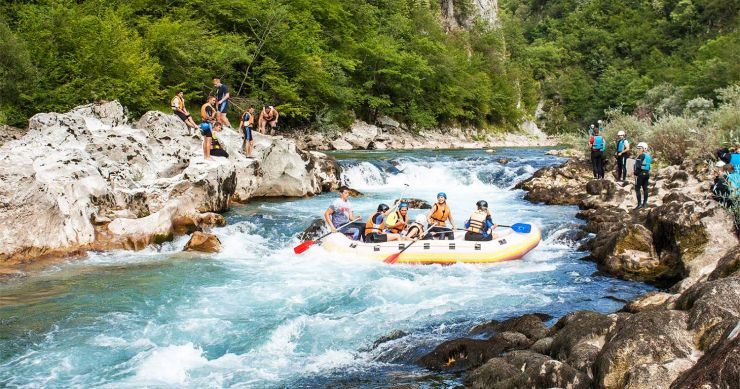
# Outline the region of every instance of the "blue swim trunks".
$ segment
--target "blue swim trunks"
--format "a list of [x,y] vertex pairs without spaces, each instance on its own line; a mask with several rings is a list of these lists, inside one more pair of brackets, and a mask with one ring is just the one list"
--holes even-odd
[[253,141],[252,130],[250,127],[246,126],[245,126],[243,130],[244,132],[244,137],[246,141]]
[[212,137],[212,127],[210,123],[205,122],[200,124],[201,134],[205,137]]

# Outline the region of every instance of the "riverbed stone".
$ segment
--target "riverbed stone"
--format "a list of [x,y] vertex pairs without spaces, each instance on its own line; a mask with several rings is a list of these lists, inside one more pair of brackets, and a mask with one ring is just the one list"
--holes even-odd
[[685,371],[671,384],[670,389],[695,388],[736,388],[740,382],[740,320],[730,327],[719,337],[719,341],[705,352],[693,366]]
[[485,340],[465,338],[454,339],[443,343],[438,346],[431,352],[425,355],[416,362],[427,369],[451,372],[456,372],[463,371],[480,366],[491,358],[498,356],[503,352],[515,349],[520,349],[528,347],[532,343],[524,337],[504,337],[499,334],[495,334],[492,338]]
[[533,313],[535,314],[527,314],[502,321],[494,320],[474,327],[468,332],[472,335],[484,333],[506,332],[508,331],[521,333],[531,340],[535,341],[548,335],[548,328],[544,325],[543,320],[549,320],[551,316],[544,314]]
[[[740,319],[740,278],[729,277],[722,279],[696,284],[683,293],[676,302],[676,309],[689,310],[688,328],[694,332],[694,342],[703,350],[710,348],[719,341],[718,335],[724,332],[728,326]],[[711,331],[714,326],[721,326],[717,331]]]
[[215,253],[221,251],[221,243],[217,236],[212,234],[205,233],[196,231],[192,235],[190,239],[185,246],[184,251],[195,251],[207,253]]

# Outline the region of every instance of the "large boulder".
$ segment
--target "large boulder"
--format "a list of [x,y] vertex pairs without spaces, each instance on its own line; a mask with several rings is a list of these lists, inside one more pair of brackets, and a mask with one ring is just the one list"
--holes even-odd
[[691,333],[687,330],[688,316],[685,312],[669,310],[653,310],[638,313],[618,322],[617,327],[610,335],[605,346],[594,363],[594,369],[597,385],[604,388],[667,388],[678,375],[691,366],[694,351]]
[[0,147],[0,210],[4,216],[0,222],[0,261],[11,264],[47,255],[59,256],[91,249],[101,250],[118,248],[137,249],[172,238],[176,234],[194,232],[209,223],[203,215],[226,211],[232,199],[245,200],[255,196],[302,196],[315,194],[338,183],[336,162],[324,154],[303,152],[297,149],[292,141],[255,134],[256,142],[255,159],[246,159],[241,152],[242,137],[230,128],[215,134],[231,157],[203,160],[200,134],[192,134],[179,118],[159,112],[149,112],[140,119],[135,127],[130,126],[123,107],[115,101],[79,107],[66,114],[42,113],[30,118],[28,132],[20,139],[11,141]]
[[576,205],[587,196],[585,189],[585,184],[590,180],[592,175],[590,167],[585,160],[580,160],[572,159],[559,166],[544,168],[537,171],[532,177],[517,184],[514,189],[522,189],[526,191],[525,199],[534,202],[539,202],[554,205]]
[[688,328],[694,332],[694,342],[703,350],[710,348],[719,341],[719,336],[740,320],[740,278],[729,277],[722,279],[696,284],[683,293],[676,302],[676,308],[689,311]]
[[431,352],[420,358],[416,363],[428,369],[450,372],[456,372],[463,371],[480,366],[491,358],[498,356],[502,353],[510,350],[526,348],[532,344],[524,335],[520,337],[497,334],[487,340],[463,338],[451,340],[443,343],[438,346]]
[[465,382],[468,387],[484,389],[493,388],[549,388],[553,387],[577,389],[581,388],[585,389],[590,387],[591,380],[582,373],[562,362],[552,359],[548,356],[529,351],[512,351],[501,357],[493,358],[472,372],[466,377]]
[[694,388],[737,388],[740,381],[740,320],[721,334],[719,341],[711,348],[704,353],[697,363],[683,373],[671,384],[670,389]]
[[716,267],[708,277],[709,281],[731,276],[734,277],[740,277],[740,245],[736,245],[723,256],[717,263]]
[[209,253],[215,253],[221,251],[221,243],[217,236],[212,234],[208,234],[200,232],[194,232],[185,247],[183,251],[193,251]]
[[591,368],[606,340],[607,335],[617,326],[617,317],[613,315],[605,315],[590,311],[577,311],[562,317],[550,330],[554,333],[550,351],[552,357],[565,362],[589,376],[592,376]]

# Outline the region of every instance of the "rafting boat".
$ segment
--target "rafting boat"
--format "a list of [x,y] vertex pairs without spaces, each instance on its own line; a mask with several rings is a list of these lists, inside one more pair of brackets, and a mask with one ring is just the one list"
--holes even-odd
[[[525,233],[516,231],[510,228],[498,229],[494,232],[495,240],[483,242],[467,241],[461,240],[465,233],[461,231],[455,231],[455,240],[426,240],[418,242],[404,251],[398,258],[396,263],[431,264],[476,263],[489,263],[520,259],[539,244],[541,237],[540,231],[535,225],[531,225],[531,229]],[[329,235],[323,240],[322,247],[329,252],[355,257],[382,261],[389,256],[402,250],[413,241],[397,241],[381,243],[365,243],[352,240],[341,233],[334,233]]]

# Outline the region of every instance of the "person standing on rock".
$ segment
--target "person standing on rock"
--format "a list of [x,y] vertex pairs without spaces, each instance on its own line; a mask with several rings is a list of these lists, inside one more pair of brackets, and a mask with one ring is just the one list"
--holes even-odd
[[[437,202],[432,207],[430,212],[427,217],[427,220],[430,226],[429,231],[433,233],[438,232],[444,232],[437,235],[438,239],[443,240],[454,240],[454,233],[455,225],[451,213],[450,208],[446,201],[447,197],[446,193],[441,192],[437,194]],[[447,220],[451,224],[451,229],[446,227]]]
[[201,105],[201,121],[206,122],[213,124],[217,119],[216,110],[214,107],[216,103],[216,96],[209,96],[205,104]]
[[651,156],[648,152],[648,146],[644,141],[637,144],[638,155],[635,164],[635,175],[636,177],[635,188],[637,203],[636,209],[647,207],[648,195],[648,188],[651,166],[652,160]]
[[627,159],[629,155],[630,148],[630,144],[626,137],[625,132],[620,130],[618,133],[618,138],[616,146],[616,153],[615,153],[617,173],[617,180],[622,182],[626,181],[627,175]]
[[270,125],[270,135],[274,135],[276,129],[279,116],[279,112],[272,106],[264,106],[260,114],[258,122],[259,130],[261,134],[265,134],[265,129],[266,125]]
[[185,107],[184,92],[181,90],[176,93],[176,94],[171,101],[171,106],[173,113],[181,119],[191,130],[198,127],[197,126]]
[[202,122],[200,126],[201,132],[202,137],[203,135],[203,142],[202,146],[205,160],[210,160],[210,153],[212,146],[212,136],[213,138],[212,130],[216,127],[220,128],[221,124],[217,122],[214,124],[207,122]]
[[349,188],[345,186],[341,186],[338,190],[339,194],[339,198],[335,199],[327,209],[324,215],[324,221],[332,233],[340,232],[344,234],[351,234],[353,240],[359,240],[361,231],[360,227],[356,226],[354,223],[347,226],[338,231],[337,228],[352,221],[360,219],[360,215],[353,215],[352,207],[349,201],[350,192]]
[[214,76],[213,80],[213,84],[216,89],[217,109],[217,118],[220,123],[225,126],[231,127],[230,123],[227,117],[228,103],[230,96],[229,90],[227,86],[221,83],[220,78]]
[[247,111],[242,114],[240,123],[239,128],[243,131],[244,137],[243,146],[243,150],[247,158],[252,158],[253,144],[253,137],[252,133],[254,117],[254,109],[252,105],[250,105]]
[[604,179],[604,166],[603,168],[604,159],[603,161],[605,147],[606,143],[604,137],[600,133],[598,129],[594,129],[593,135],[590,138],[589,142],[591,149],[591,157],[593,173],[595,179]]

